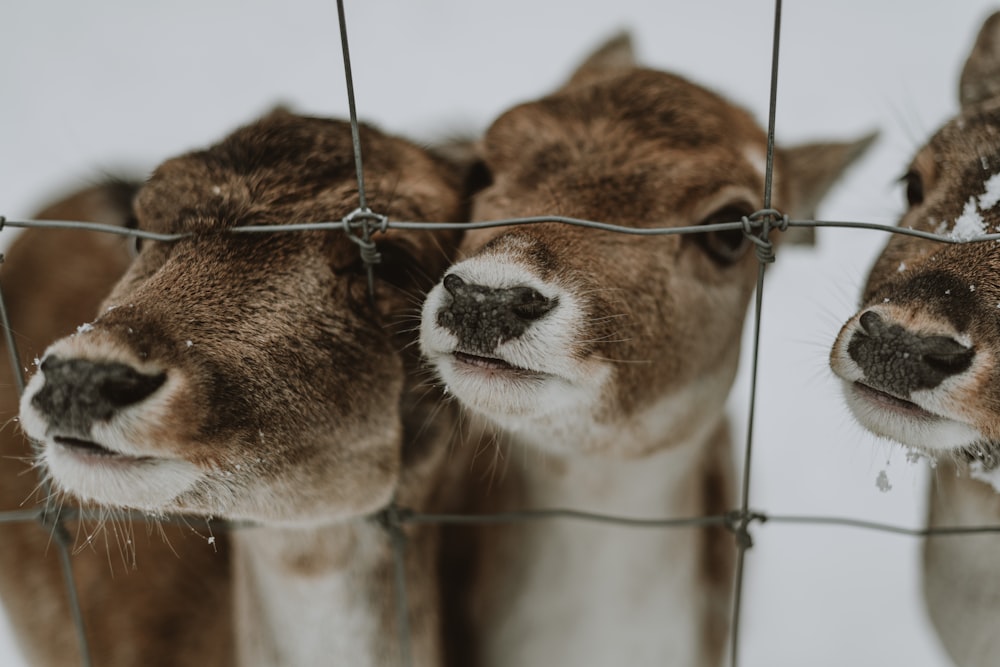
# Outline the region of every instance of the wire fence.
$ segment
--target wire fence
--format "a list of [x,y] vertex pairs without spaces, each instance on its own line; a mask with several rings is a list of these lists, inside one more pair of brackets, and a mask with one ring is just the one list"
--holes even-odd
[[[687,227],[637,229],[596,221],[556,216],[544,216],[466,223],[461,226],[466,230],[550,222],[633,235],[674,235],[739,230],[756,246],[758,269],[753,316],[753,336],[748,419],[742,456],[742,476],[738,507],[722,515],[644,519],[584,512],[566,508],[550,508],[488,514],[430,514],[391,504],[375,517],[388,533],[393,550],[398,635],[401,667],[412,667],[405,565],[406,541],[404,525],[491,525],[560,520],[607,524],[640,530],[662,530],[695,527],[724,526],[734,535],[738,553],[731,616],[730,667],[739,666],[741,615],[745,554],[753,545],[752,525],[765,522],[823,526],[838,526],[913,537],[941,537],[1000,532],[1000,526],[956,526],[918,529],[847,517],[773,514],[750,507],[750,496],[760,339],[766,265],[776,259],[770,233],[795,228],[839,228],[872,230],[950,244],[1000,241],[1000,233],[965,238],[867,222],[848,221],[792,220],[770,206],[774,157],[775,117],[782,8],[782,0],[775,1],[763,209],[736,221]],[[389,229],[430,230],[455,229],[455,223],[393,221],[368,208],[362,165],[362,156],[343,0],[337,2],[358,189],[358,208],[342,220],[271,226],[236,226],[231,233],[291,233],[305,231],[342,231],[358,244],[361,257],[368,268],[369,288],[373,288],[372,265],[380,260],[372,237]],[[55,506],[48,480],[41,479],[46,504],[38,508],[0,512],[0,524],[38,521],[51,535],[57,549],[69,599],[83,667],[101,667],[92,662],[82,611],[74,579],[71,537],[65,524],[80,520],[100,520],[107,517],[105,510]],[[6,227],[43,229],[50,228],[86,230],[170,243],[185,237],[181,234],[161,234],[94,223],[41,220],[9,220],[0,215],[0,232]],[[3,296],[0,292],[0,317],[19,395],[24,392],[25,381]],[[164,522],[172,517],[150,517],[142,512],[123,512],[115,515],[122,520]],[[239,529],[241,524],[212,521],[213,527]],[[187,517],[175,517],[180,523],[186,523]]]

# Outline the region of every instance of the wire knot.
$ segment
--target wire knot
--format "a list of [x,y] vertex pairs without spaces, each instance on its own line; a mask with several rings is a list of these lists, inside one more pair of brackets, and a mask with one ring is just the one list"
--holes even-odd
[[375,521],[388,532],[393,535],[404,536],[402,528],[407,519],[413,515],[413,511],[399,506],[393,501],[374,516]]
[[763,523],[767,520],[767,516],[758,512],[739,510],[734,510],[726,514],[725,525],[728,530],[734,534],[738,547],[742,550],[746,550],[753,547],[753,539],[749,531],[750,524],[756,521]]
[[384,233],[388,230],[388,216],[378,214],[367,208],[358,208],[344,217],[342,221],[347,236],[359,247],[362,260],[367,266],[380,263],[382,259],[376,245],[371,239],[372,234],[377,231]]
[[789,217],[775,209],[761,209],[741,219],[744,235],[755,245],[758,261],[765,264],[773,263],[775,260],[774,245],[770,238],[770,232],[773,228],[783,232],[789,227]]

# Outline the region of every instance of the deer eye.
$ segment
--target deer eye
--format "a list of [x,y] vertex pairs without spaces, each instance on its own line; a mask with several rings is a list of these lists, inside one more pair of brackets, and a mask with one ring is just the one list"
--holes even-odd
[[[716,231],[694,234],[699,245],[713,261],[723,266],[732,265],[745,256],[751,245],[741,228],[732,230]],[[738,221],[752,212],[747,206],[729,205],[715,211],[699,223],[703,225]]]
[[[142,239],[138,236],[129,236],[128,238],[130,254],[133,259],[138,255],[142,247]],[[124,225],[127,229],[134,230],[138,230],[138,222],[136,217],[134,214],[130,214],[126,220]]]
[[920,174],[914,170],[910,170],[902,177],[901,181],[905,184],[906,192],[906,198],[909,206],[912,207],[919,205],[924,201],[924,187],[923,180]]

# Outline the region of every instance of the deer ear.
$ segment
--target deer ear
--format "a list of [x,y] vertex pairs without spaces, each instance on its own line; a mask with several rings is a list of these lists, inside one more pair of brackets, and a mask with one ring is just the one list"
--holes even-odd
[[607,74],[633,68],[637,66],[631,34],[623,30],[609,39],[587,57],[577,68],[573,74],[563,87],[565,89],[586,83]]
[[1000,96],[1000,11],[991,15],[983,25],[961,74],[959,88],[959,98],[962,108]]
[[[781,150],[783,178],[786,184],[789,202],[785,211],[790,217],[798,219],[813,219],[818,205],[851,164],[861,157],[877,138],[877,132],[873,132],[857,140],[849,142],[822,142],[799,145]],[[792,241],[809,242],[810,238],[792,239]]]

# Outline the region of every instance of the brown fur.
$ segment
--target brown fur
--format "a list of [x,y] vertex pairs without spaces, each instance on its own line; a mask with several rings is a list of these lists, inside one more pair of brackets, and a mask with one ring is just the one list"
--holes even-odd
[[[1000,501],[995,472],[1000,446],[1000,349],[997,342],[997,326],[1000,321],[1000,253],[995,242],[950,245],[893,235],[873,267],[863,293],[861,310],[843,326],[831,353],[831,367],[843,380],[849,405],[865,427],[940,460],[933,475],[928,522],[931,528],[1000,524]],[[965,66],[960,85],[961,112],[936,133],[912,160],[906,178],[909,205],[898,225],[943,234],[953,232],[961,215],[979,214],[987,232],[996,232],[1000,223],[1000,208],[980,205],[986,181],[1000,170],[1000,13],[986,20]],[[1000,651],[996,620],[1000,605],[1000,570],[996,565],[997,536],[932,536],[925,541],[923,578],[928,610],[948,654],[962,667],[995,665]],[[864,347],[870,339],[880,343],[885,354]],[[874,315],[881,319],[881,325],[861,322]],[[919,365],[890,360],[890,352],[898,360],[921,360]],[[897,327],[888,333],[879,333],[880,327]],[[913,341],[936,346],[929,351]],[[970,228],[958,235],[972,236]]]
[[[146,378],[164,374],[164,382],[152,395],[95,424],[93,434],[68,434],[138,459],[72,459],[68,475],[48,459],[56,484],[69,493],[91,495],[108,504],[249,520],[260,525],[233,532],[233,605],[237,664],[316,664],[317,655],[355,665],[393,664],[399,657],[391,551],[387,533],[369,516],[394,499],[407,508],[435,509],[449,497],[434,484],[446,459],[450,431],[436,423],[437,393],[416,379],[411,320],[423,286],[433,283],[451,260],[461,232],[389,231],[375,236],[385,261],[376,267],[375,297],[371,301],[358,249],[341,230],[258,234],[229,234],[231,226],[340,220],[358,205],[348,124],[276,111],[208,148],[161,164],[136,197],[139,229],[189,235],[173,243],[144,242],[140,254],[108,296],[91,327],[50,347],[45,359],[124,364]],[[407,142],[361,126],[369,206],[395,220],[462,220],[462,170]],[[438,665],[442,648],[436,577],[430,575],[437,548],[436,528],[407,528],[406,566],[415,665]],[[52,379],[40,372],[22,403],[22,410],[36,410],[49,457],[74,452],[51,440],[63,428],[37,396]],[[176,493],[176,473],[162,474],[164,462],[198,479]],[[78,463],[109,477],[112,482],[89,487]],[[315,625],[295,621],[340,604],[339,610]],[[114,477],[123,466],[133,478]],[[330,585],[340,592],[324,597]]]
[[[228,578],[228,537],[216,533],[213,546],[207,542],[208,530],[203,526],[181,527],[168,522],[155,526],[114,520],[108,524],[69,521],[73,568],[93,664],[102,667],[149,665],[232,664]],[[0,279],[24,369],[56,339],[73,331],[78,324],[92,317],[102,299],[128,267],[130,256],[126,239],[101,233],[72,230],[33,229],[23,232],[7,252]],[[28,665],[60,667],[82,663],[56,545],[48,527],[32,522],[0,524],[0,594]],[[108,182],[79,191],[41,210],[36,217],[123,225],[131,214],[131,199],[137,186],[127,182]],[[36,506],[40,498],[38,473],[27,469],[32,455],[29,443],[19,430],[9,423],[0,436],[0,509],[6,511]],[[2,364],[0,408],[5,424],[17,415],[18,396],[10,364]],[[123,641],[123,637],[143,637],[142,642]]]

